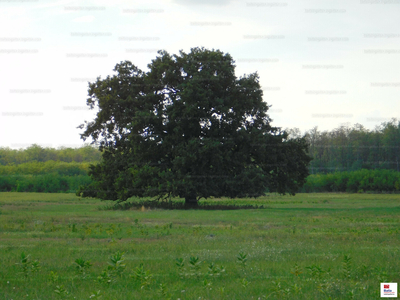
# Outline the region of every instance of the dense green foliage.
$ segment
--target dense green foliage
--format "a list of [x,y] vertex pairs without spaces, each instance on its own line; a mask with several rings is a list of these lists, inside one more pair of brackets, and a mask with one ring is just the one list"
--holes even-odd
[[90,163],[84,163],[72,162],[68,163],[60,161],[50,161],[42,162],[32,161],[30,162],[24,163],[17,165],[13,165],[0,166],[0,175],[42,175],[50,173],[55,173],[59,175],[71,176],[80,175],[86,175],[89,169]]
[[73,176],[61,175],[57,173],[48,173],[43,175],[0,175],[0,191],[3,192],[7,191],[18,192],[46,192],[50,193],[67,192],[71,192],[75,193],[81,185],[88,184],[92,181],[88,175],[75,175]]
[[317,174],[309,175],[305,184],[302,188],[300,192],[365,192],[369,191],[374,192],[400,192],[400,172],[389,170],[371,170],[363,169],[358,171],[346,172],[338,172],[326,174]]
[[98,149],[91,146],[84,146],[80,148],[61,148],[57,149],[51,148],[44,148],[35,144],[25,149],[14,150],[9,148],[0,148],[0,191],[29,192],[47,192],[51,193],[64,192],[76,192],[81,185],[89,184],[92,181],[88,175],[89,165],[96,163],[100,160],[101,154]]
[[89,163],[70,162],[70,163],[59,161],[48,161],[44,162],[33,161],[16,165],[12,164],[13,165],[0,166],[0,191],[33,192],[49,192],[53,193],[60,192],[76,192],[81,185],[88,184],[92,181],[91,180],[87,173],[89,168]]
[[[309,148],[309,154],[313,159],[309,168],[311,174],[322,173],[326,173],[338,171],[351,171],[363,169],[387,169],[400,171],[400,121],[393,119],[389,122],[385,122],[371,131],[366,129],[362,125],[357,124],[352,127],[346,126],[342,126],[331,131],[327,131],[319,132],[317,126],[305,134]],[[295,129],[291,129],[292,136],[299,136],[299,131]]]
[[87,145],[79,148],[72,148],[62,147],[58,149],[52,148],[44,148],[39,145],[34,144],[24,149],[13,149],[5,147],[0,147],[0,165],[16,165],[35,161],[38,162],[54,161],[69,162],[96,162],[100,160],[101,156],[101,152],[99,152],[97,147]]
[[150,71],[144,72],[128,61],[117,64],[114,70],[117,74],[89,84],[87,104],[90,108],[98,107],[99,111],[94,120],[80,126],[85,129],[82,139],[91,138],[98,143],[103,151],[102,161],[89,171],[93,181],[92,185],[81,188],[78,194],[84,197],[94,197],[102,199],[124,201],[133,196],[162,198],[181,197],[186,199],[186,203],[195,204],[200,198],[219,197],[258,197],[264,194],[267,190],[294,194],[304,182],[308,174],[307,144],[304,138],[287,139],[288,135],[279,128],[270,126],[271,120],[267,114],[269,106],[265,102],[257,73],[236,78],[233,58],[228,54],[202,48],[192,48],[189,54],[180,51],[179,55],[171,55],[164,51],[158,51],[159,56],[148,65]]
[[[380,282],[400,282],[400,262],[399,257],[400,195],[344,194],[340,193],[298,194],[294,197],[269,194],[262,198],[237,200],[244,205],[263,205],[268,209],[214,211],[190,210],[134,209],[117,212],[103,209],[108,203],[79,198],[72,194],[0,193],[0,200],[0,294],[2,299],[105,299],[120,300],[143,299],[240,299],[301,300],[342,299],[380,299],[379,290]],[[228,199],[206,200],[211,204],[237,204]]]

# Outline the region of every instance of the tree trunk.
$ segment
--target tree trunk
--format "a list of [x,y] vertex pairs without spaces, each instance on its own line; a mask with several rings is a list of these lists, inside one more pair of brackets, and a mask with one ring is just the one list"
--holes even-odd
[[188,207],[198,207],[198,201],[194,195],[189,195],[191,196],[186,196],[185,199],[185,206]]

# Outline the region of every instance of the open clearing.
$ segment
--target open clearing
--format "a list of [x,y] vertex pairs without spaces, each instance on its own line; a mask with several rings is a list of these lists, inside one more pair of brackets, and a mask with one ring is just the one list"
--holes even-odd
[[[265,209],[223,210],[188,210],[134,209],[122,211],[104,210],[105,206],[111,203],[79,198],[72,194],[0,193],[0,299],[214,299],[380,299],[380,282],[400,282],[400,195],[388,194],[298,194],[294,197],[271,194],[258,199],[238,200],[239,204],[264,205]],[[217,203],[233,203],[229,200],[218,199]],[[80,266],[75,261],[81,257]],[[24,260],[22,253],[29,256]]]

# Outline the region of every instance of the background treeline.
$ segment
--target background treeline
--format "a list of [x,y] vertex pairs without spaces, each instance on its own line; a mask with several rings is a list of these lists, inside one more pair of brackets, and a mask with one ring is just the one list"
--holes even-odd
[[98,151],[99,148],[88,145],[78,148],[71,148],[61,147],[57,149],[53,148],[44,148],[39,145],[34,144],[26,149],[13,149],[6,147],[0,147],[0,165],[4,165],[21,164],[34,161],[39,162],[53,161],[68,162],[98,162],[101,158],[101,152]]
[[288,129],[291,137],[298,137],[305,136],[309,144],[309,154],[313,159],[310,165],[310,174],[323,174],[340,171],[354,171],[364,169],[384,169],[400,171],[400,122],[393,118],[391,121],[382,123],[373,130],[365,129],[362,125],[357,124],[352,127],[346,126],[342,126],[331,131],[320,131],[315,127],[302,135],[298,129]]
[[35,192],[74,192],[82,185],[90,183],[91,179],[88,175],[89,165],[100,160],[101,154],[96,147],[88,146],[84,146],[80,148],[61,148],[57,149],[51,148],[44,148],[35,144],[25,149],[16,150],[8,148],[0,148],[0,191]]
[[12,164],[10,165],[0,165],[0,175],[42,175],[51,173],[61,175],[68,176],[83,175],[87,175],[89,168],[90,162],[72,162],[54,161],[50,161],[42,162],[33,161],[17,165]]
[[[299,192],[362,192],[366,191],[385,192],[398,192],[400,188],[399,160],[400,156],[400,121],[393,119],[389,122],[382,123],[373,130],[366,129],[358,123],[352,127],[342,126],[331,131],[320,131],[315,127],[303,134],[296,128],[287,130],[292,138],[305,136],[309,144],[309,154],[313,159],[310,165],[310,174],[305,185]],[[0,191],[43,192],[75,192],[81,185],[88,184],[91,180],[87,174],[90,164],[98,162],[101,158],[101,154],[96,147],[88,145],[78,148],[44,148],[35,144],[25,149],[0,148]]]

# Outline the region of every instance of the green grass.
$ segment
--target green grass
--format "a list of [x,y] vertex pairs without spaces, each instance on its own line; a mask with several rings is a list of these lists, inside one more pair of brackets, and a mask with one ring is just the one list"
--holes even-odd
[[298,194],[294,197],[271,194],[258,199],[237,200],[219,199],[208,200],[207,204],[260,206],[264,209],[220,210],[167,210],[142,207],[123,210],[111,210],[112,202],[78,198],[72,194],[0,193],[0,299],[267,299],[379,299],[380,282],[400,282],[400,195],[388,194]]

